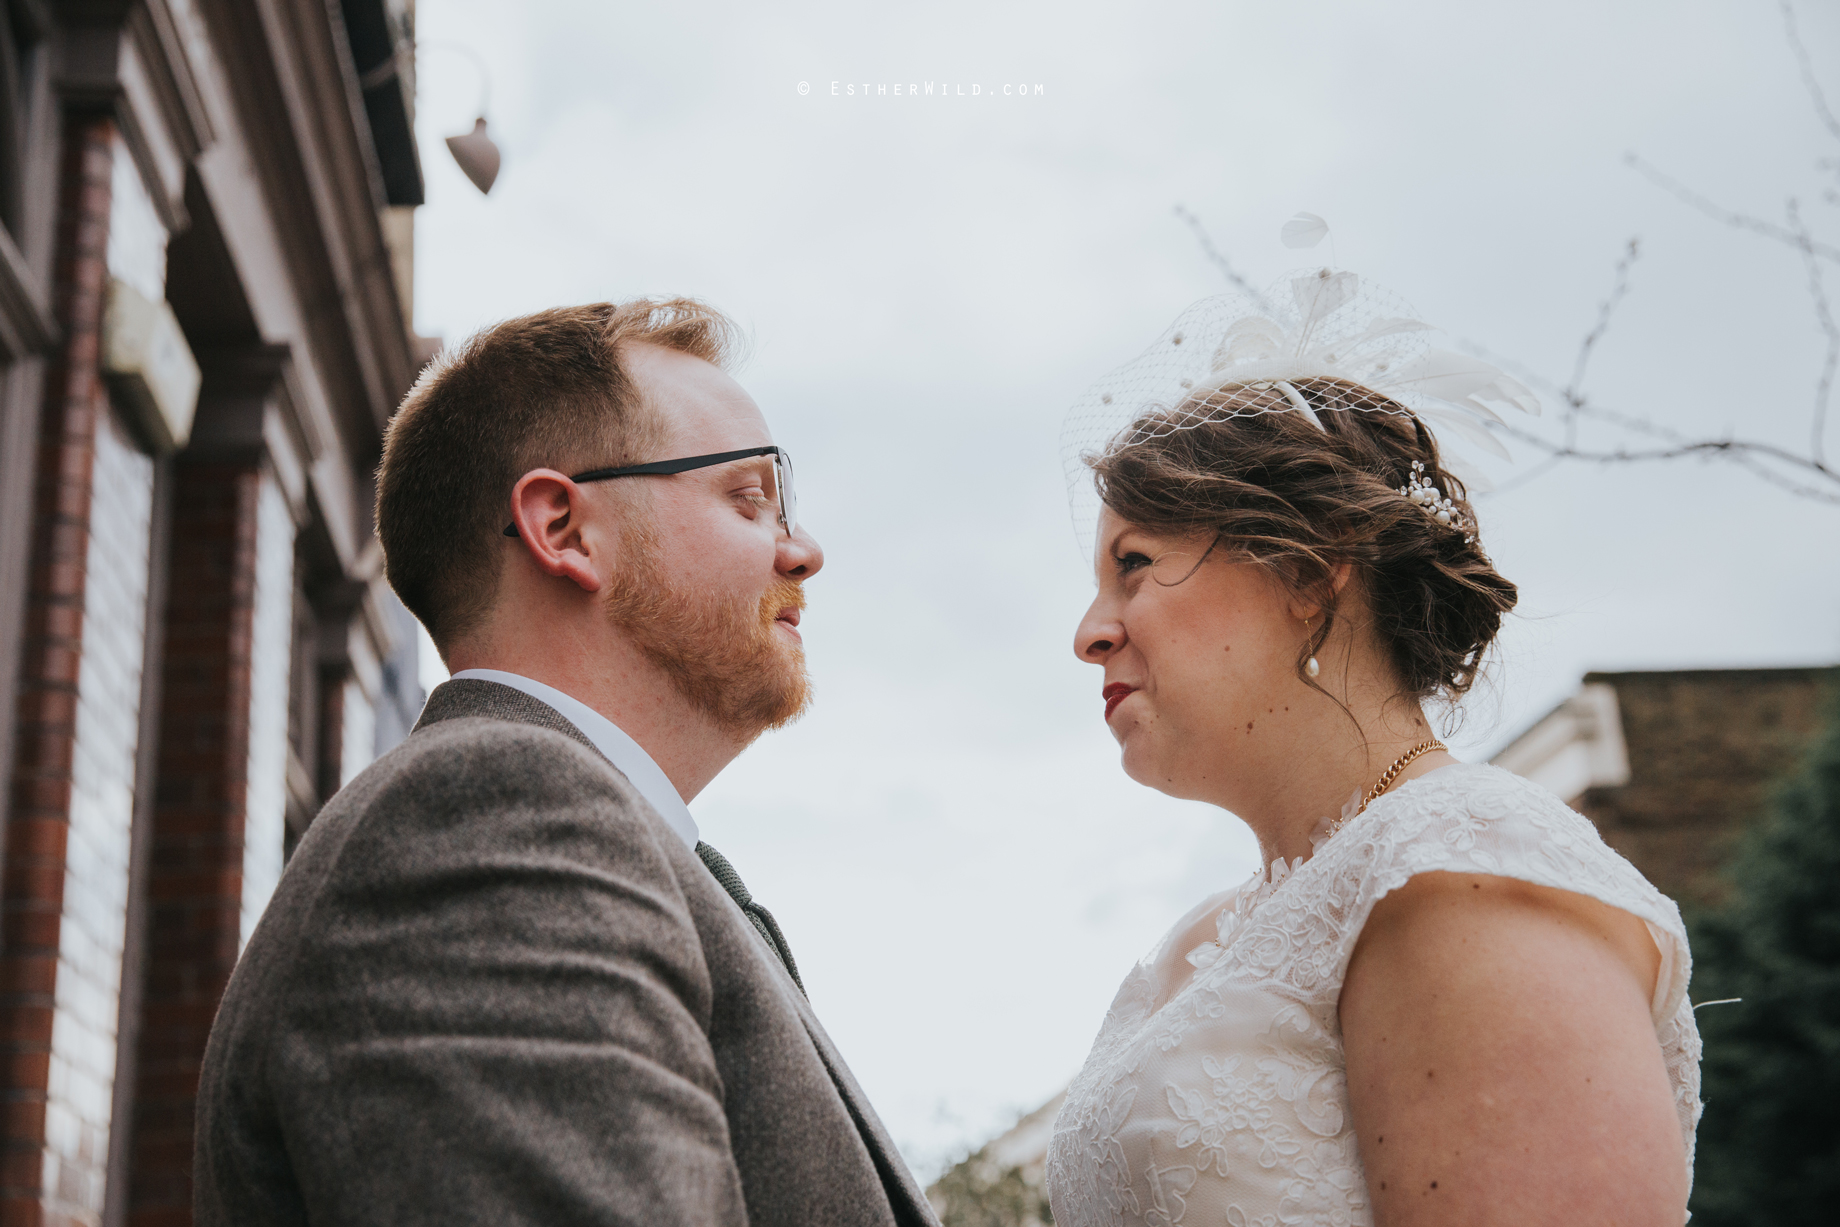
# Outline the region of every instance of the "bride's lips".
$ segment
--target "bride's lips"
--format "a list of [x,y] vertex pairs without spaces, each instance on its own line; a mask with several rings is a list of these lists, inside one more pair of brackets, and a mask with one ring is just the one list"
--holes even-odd
[[1112,683],[1103,688],[1102,697],[1105,701],[1104,717],[1108,721],[1116,708],[1128,695],[1134,692],[1137,688],[1123,683]]

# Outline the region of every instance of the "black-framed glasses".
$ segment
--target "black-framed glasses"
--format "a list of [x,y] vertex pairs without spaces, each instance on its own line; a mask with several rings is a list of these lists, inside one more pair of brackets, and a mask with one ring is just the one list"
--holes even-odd
[[[634,476],[671,475],[748,458],[771,456],[774,463],[779,523],[790,536],[796,528],[797,519],[792,467],[789,456],[778,446],[764,446],[628,466],[590,470],[573,476],[569,480],[580,483]],[[520,536],[516,524],[512,522],[503,531],[503,535],[514,538]]]

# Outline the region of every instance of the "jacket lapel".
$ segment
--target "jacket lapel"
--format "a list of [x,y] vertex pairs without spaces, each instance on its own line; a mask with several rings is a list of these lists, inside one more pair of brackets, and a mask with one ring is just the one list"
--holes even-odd
[[788,999],[797,1011],[816,1050],[838,1090],[872,1158],[896,1215],[896,1221],[906,1227],[936,1227],[938,1221],[907,1165],[803,995],[788,994]]
[[[791,990],[784,997],[797,1014],[852,1118],[882,1180],[898,1222],[905,1227],[935,1227],[937,1221],[925,1197],[873,1109],[812,1010],[801,986],[796,983],[766,938],[758,933],[772,965]],[[534,724],[568,736],[604,758],[584,733],[550,706],[513,688],[479,678],[445,682],[431,693],[415,730],[452,718],[485,717]],[[736,905],[753,930],[752,918]]]

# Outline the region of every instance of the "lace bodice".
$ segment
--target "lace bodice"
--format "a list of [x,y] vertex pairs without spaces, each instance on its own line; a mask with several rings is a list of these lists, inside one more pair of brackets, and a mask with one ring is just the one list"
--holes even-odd
[[[1675,1095],[1689,1174],[1699,1108],[1699,1040],[1686,994],[1691,959],[1677,907],[1601,840],[1592,824],[1539,787],[1495,767],[1454,764],[1409,781],[1356,817],[1306,861],[1279,863],[1244,886],[1203,900],[1125,979],[1055,1124],[1046,1173],[1053,1214],[1060,1227],[1198,1224],[1262,1227],[1297,1224],[1362,1227],[1373,1220],[1349,1111],[1337,1003],[1353,947],[1374,904],[1418,873],[1441,870],[1498,875],[1586,894],[1645,920],[1662,954],[1652,1013]],[[1181,939],[1213,916],[1216,938],[1189,949]]]

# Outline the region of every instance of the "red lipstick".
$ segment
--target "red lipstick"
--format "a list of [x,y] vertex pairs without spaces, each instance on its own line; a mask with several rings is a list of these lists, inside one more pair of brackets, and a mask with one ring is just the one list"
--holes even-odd
[[1130,694],[1138,688],[1122,683],[1113,683],[1103,687],[1102,696],[1106,703],[1104,715],[1105,719],[1109,720],[1117,706]]

